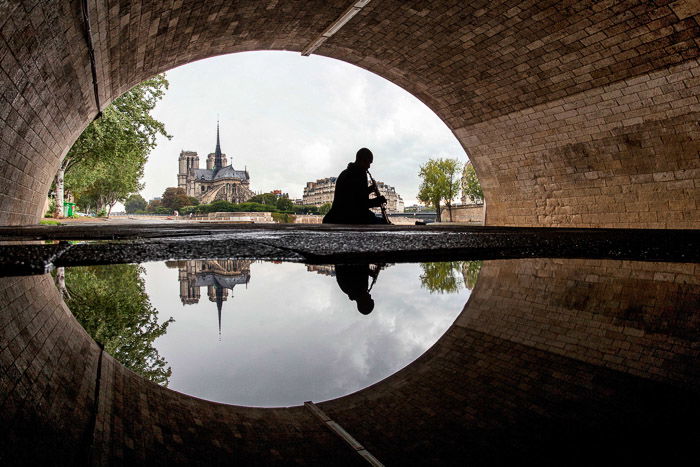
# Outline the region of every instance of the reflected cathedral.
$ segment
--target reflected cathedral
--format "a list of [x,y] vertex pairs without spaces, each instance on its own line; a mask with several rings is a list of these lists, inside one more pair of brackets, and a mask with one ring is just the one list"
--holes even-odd
[[178,278],[180,286],[180,297],[184,306],[198,303],[201,297],[200,288],[206,287],[209,301],[216,303],[218,316],[219,335],[221,332],[221,316],[223,304],[236,285],[247,285],[250,280],[250,267],[253,262],[252,260],[201,260],[171,261],[166,263],[169,268],[177,267],[179,271]]

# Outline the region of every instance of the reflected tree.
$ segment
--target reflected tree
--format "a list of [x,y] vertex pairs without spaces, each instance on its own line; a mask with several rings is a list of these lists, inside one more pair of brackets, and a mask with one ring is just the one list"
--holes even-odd
[[143,277],[144,270],[140,265],[126,264],[106,266],[66,268],[65,273],[66,303],[76,318],[90,335],[98,342],[102,344],[107,352],[129,369],[154,382],[166,386],[172,371],[153,344],[156,339],[166,333],[168,325],[175,320],[171,318],[162,324],[158,324],[157,311],[152,305],[146,292]]
[[476,284],[477,279],[483,262],[481,261],[464,261],[461,265],[461,271],[465,286],[470,290],[472,290]]
[[454,262],[435,262],[421,263],[422,272],[420,279],[423,287],[427,289],[432,293],[455,293],[463,286],[471,290],[475,285],[482,262],[480,261],[467,261],[461,262],[458,261]]

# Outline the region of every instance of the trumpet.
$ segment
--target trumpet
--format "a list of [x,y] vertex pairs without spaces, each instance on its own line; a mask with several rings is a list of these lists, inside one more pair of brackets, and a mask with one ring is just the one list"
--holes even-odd
[[[386,201],[379,206],[382,214],[382,218],[385,224],[392,224],[388,218],[386,211]],[[376,182],[369,171],[367,169],[367,173],[373,186],[374,192],[377,197],[381,196],[378,186]]]

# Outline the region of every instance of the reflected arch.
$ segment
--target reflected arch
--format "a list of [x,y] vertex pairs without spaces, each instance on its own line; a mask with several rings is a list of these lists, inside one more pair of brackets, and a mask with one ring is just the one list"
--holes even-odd
[[[356,393],[317,404],[385,465],[449,465],[456,457],[477,465],[503,465],[527,458],[541,465],[559,465],[564,461],[587,465],[598,462],[603,451],[607,460],[671,460],[681,464],[696,456],[699,378],[697,367],[700,324],[695,313],[700,303],[700,265],[601,260],[526,259],[485,261],[472,295],[455,322],[430,350],[399,372]],[[229,464],[364,465],[362,458],[304,406],[281,408],[253,408],[214,403],[175,392],[141,378],[104,353],[71,315],[50,275],[0,278],[0,371],[0,461],[8,465]]]
[[[617,2],[586,1],[502,2],[442,0],[430,2],[372,1],[367,5],[314,52],[348,62],[391,80],[420,99],[445,121],[470,156],[480,178],[488,204],[487,225],[609,227],[697,228],[700,218],[698,195],[700,188],[700,92],[700,8],[695,1]],[[106,104],[144,79],[185,63],[227,53],[256,50],[305,50],[354,3],[346,0],[206,2],[55,1],[44,2],[25,0],[0,6],[0,119],[4,124],[0,130],[0,223],[8,225],[34,224],[42,214],[45,197],[59,163],[78,135]]]

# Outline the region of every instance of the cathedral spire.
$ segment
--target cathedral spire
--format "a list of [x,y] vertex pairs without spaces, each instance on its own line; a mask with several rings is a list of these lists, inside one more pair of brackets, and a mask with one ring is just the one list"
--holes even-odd
[[223,163],[222,154],[220,143],[219,121],[217,118],[217,130],[216,147],[215,151],[214,170],[217,170],[223,167]]

